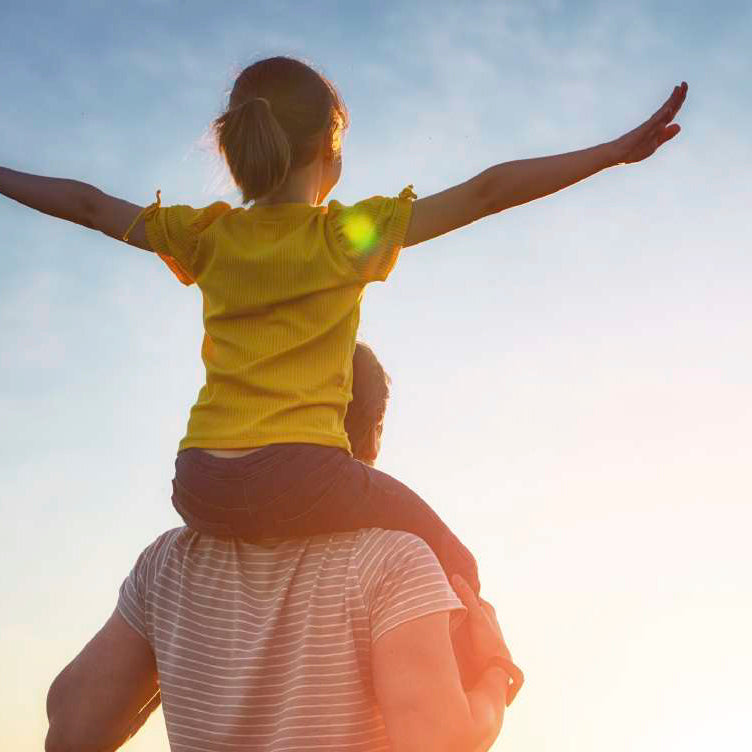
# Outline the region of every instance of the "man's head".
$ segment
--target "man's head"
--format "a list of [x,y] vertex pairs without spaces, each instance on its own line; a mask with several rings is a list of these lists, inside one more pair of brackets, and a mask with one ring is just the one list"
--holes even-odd
[[348,407],[345,419],[345,427],[351,444],[353,457],[372,466],[380,450],[380,442],[386,405],[389,395],[389,386],[391,381],[370,347],[361,342],[357,342],[353,359],[353,382],[352,389],[353,397]]

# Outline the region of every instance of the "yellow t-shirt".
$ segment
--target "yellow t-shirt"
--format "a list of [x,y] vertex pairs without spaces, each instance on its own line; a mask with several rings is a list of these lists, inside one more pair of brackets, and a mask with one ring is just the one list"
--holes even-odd
[[351,449],[344,427],[345,410],[351,398],[352,366],[363,289],[368,282],[386,279],[396,261],[408,228],[414,194],[407,188],[396,198],[376,196],[349,207],[332,200],[327,206],[288,204],[235,209],[220,201],[200,210],[184,205],[161,207],[158,202],[144,211],[146,235],[151,246],[186,285],[195,282],[202,292],[205,335],[201,349],[207,377],[192,411],[180,448],[248,448],[288,442],[310,443]]

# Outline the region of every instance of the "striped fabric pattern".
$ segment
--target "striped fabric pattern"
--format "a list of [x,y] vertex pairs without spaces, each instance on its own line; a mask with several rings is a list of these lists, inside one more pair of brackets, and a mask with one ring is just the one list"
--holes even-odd
[[257,545],[234,539],[210,537],[181,528],[163,534],[142,553],[120,591],[118,609],[128,623],[150,643],[155,653],[169,740],[173,752],[198,752],[339,750],[353,752],[390,749],[384,724],[374,697],[371,679],[371,646],[379,637],[400,624],[434,612],[464,610],[430,548],[419,538],[406,532],[372,529],[303,539],[270,541]]

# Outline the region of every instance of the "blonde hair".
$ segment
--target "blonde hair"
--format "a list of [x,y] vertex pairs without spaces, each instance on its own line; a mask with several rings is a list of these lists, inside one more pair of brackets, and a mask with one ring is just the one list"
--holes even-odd
[[213,122],[219,149],[226,161],[233,178],[241,191],[244,203],[271,193],[283,184],[291,169],[309,164],[316,156],[323,141],[329,158],[335,158],[339,151],[342,133],[349,123],[348,113],[334,85],[321,74],[300,61],[285,57],[274,57],[259,61],[244,69],[235,81],[226,111]]

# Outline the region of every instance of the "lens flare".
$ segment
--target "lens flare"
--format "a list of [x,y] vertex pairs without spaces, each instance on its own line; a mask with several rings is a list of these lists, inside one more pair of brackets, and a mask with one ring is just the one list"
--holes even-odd
[[374,221],[367,215],[363,213],[355,213],[345,218],[343,225],[343,231],[348,240],[357,251],[362,252],[369,250],[373,245],[376,238],[376,227]]

